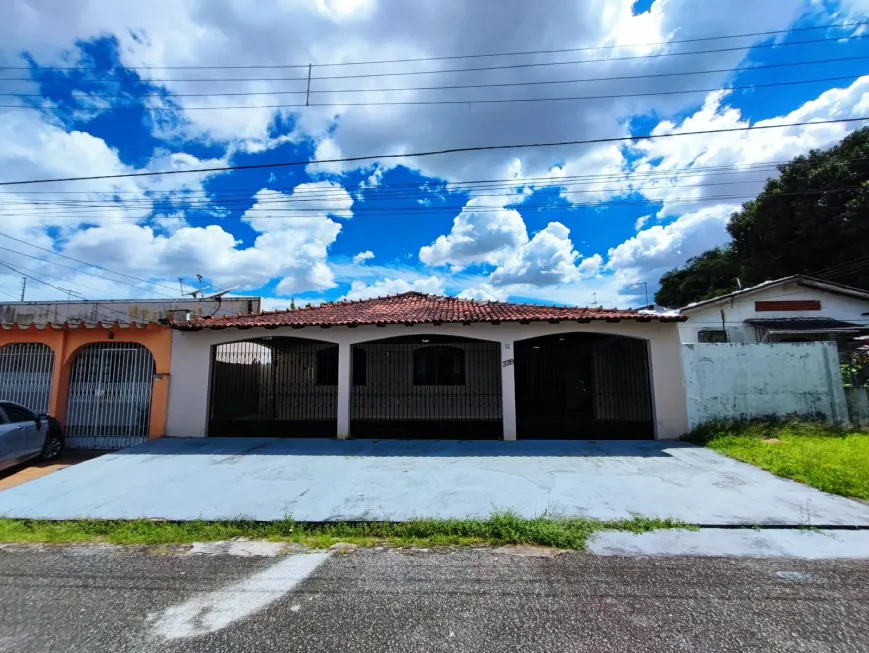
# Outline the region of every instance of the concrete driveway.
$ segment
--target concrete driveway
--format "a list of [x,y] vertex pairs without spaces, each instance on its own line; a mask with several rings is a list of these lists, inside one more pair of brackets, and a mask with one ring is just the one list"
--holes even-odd
[[503,442],[279,440],[271,439],[170,439],[166,438],[104,456],[0,493],[0,517],[53,519],[88,518],[112,519],[159,518],[172,520],[244,518],[275,521],[287,517],[307,521],[485,517],[494,511],[512,509],[529,518],[544,513],[611,519],[640,515],[670,517],[701,525],[755,525],[869,526],[869,505],[829,495],[701,448],[678,442]]

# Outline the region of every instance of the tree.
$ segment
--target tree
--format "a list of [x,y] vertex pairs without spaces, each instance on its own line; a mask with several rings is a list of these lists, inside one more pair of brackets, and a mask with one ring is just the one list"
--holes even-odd
[[698,256],[688,260],[684,268],[671,270],[663,275],[660,281],[661,287],[655,295],[656,302],[662,306],[680,307],[702,298],[710,298],[736,290],[740,271],[739,265],[729,247],[709,250]]
[[727,229],[732,241],[729,246],[708,251],[689,260],[683,268],[671,270],[662,276],[660,289],[655,297],[660,305],[681,306],[694,301],[710,298],[736,288],[737,278],[746,286],[795,274],[804,274],[869,289],[869,127],[854,132],[828,150],[814,150],[778,167],[779,177],[768,181],[760,194],[731,216]]

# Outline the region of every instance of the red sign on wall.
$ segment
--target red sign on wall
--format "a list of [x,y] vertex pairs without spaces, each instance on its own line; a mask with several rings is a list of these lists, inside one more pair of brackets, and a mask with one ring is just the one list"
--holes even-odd
[[821,310],[821,302],[818,300],[794,300],[786,301],[755,301],[755,312],[772,312],[795,311],[812,311]]

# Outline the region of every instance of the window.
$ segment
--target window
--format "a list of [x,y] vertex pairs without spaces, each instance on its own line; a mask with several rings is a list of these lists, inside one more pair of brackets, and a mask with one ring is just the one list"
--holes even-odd
[[456,347],[440,346],[434,346],[415,349],[413,359],[414,385],[465,385],[465,371],[464,350]]
[[35,421],[36,417],[30,410],[12,403],[2,403],[0,406],[6,414],[10,423],[15,423]]
[[698,341],[701,343],[728,343],[728,333],[724,330],[713,330],[705,329],[698,332]]
[[352,351],[352,386],[365,386],[367,383],[367,354],[366,350],[359,346],[353,346]]
[[337,346],[328,346],[317,351],[316,374],[316,385],[328,386],[329,385],[338,385],[338,364],[339,350]]

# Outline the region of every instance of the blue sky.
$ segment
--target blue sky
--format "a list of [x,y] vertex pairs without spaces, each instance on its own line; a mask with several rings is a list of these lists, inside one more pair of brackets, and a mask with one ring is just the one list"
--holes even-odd
[[[320,165],[6,187],[0,220],[0,293],[17,296],[21,275],[30,275],[28,299],[66,298],[65,288],[89,299],[172,295],[180,277],[192,288],[199,273],[209,287],[265,297],[267,307],[390,294],[413,290],[481,299],[629,306],[644,304],[643,281],[653,293],[661,273],[724,241],[726,218],[776,171],[771,165],[816,147],[832,145],[860,122],[626,142],[415,157],[407,153],[458,147],[610,138],[869,116],[869,42],[860,38],[869,8],[865,0],[820,3],[801,0],[735,0],[724,7],[686,0],[559,2],[543,11],[532,2],[376,0],[288,0],[278,4],[228,0],[149,3],[150,9],[105,1],[20,0],[0,8],[2,77],[0,181],[54,178],[399,154],[405,157]],[[313,63],[311,107],[284,106],[304,103],[308,62]],[[418,87],[500,84],[515,86],[423,90]],[[516,99],[603,96],[596,99],[520,102]],[[444,57],[533,51],[538,54],[438,59]],[[435,101],[455,104],[384,104]],[[776,34],[716,38],[758,32]]]

